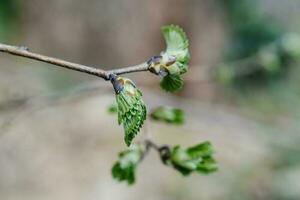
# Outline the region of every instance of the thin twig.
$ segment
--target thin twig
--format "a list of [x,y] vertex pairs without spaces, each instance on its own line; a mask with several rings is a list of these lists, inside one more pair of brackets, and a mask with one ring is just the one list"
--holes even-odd
[[39,54],[30,52],[28,48],[21,46],[19,46],[21,47],[2,44],[0,42],[0,51],[6,53],[8,53],[14,55],[28,58],[48,63],[65,68],[85,73],[99,77],[100,77],[106,80],[109,80],[109,75],[113,73],[117,75],[122,74],[136,72],[143,71],[147,71],[148,67],[147,63],[143,63],[135,66],[131,66],[114,70],[110,70],[108,71],[101,69],[70,62],[64,60],[46,56]]
[[131,66],[123,68],[107,71],[108,74],[114,74],[118,75],[128,73],[137,72],[148,71],[149,67],[147,63],[147,62],[133,66]]
[[159,151],[160,147],[160,146],[153,141],[149,139],[145,140],[145,142],[146,146],[151,147],[158,151]]
[[160,151],[160,147],[153,141],[149,139],[145,139],[143,144],[145,145],[145,149],[142,154],[140,159],[139,162],[142,162],[144,159],[149,153],[151,148],[152,148],[158,152]]

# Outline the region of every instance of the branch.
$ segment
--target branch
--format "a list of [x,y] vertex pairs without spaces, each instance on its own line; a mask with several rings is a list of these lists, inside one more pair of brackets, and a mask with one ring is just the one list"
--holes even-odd
[[127,73],[138,72],[147,71],[149,70],[149,66],[146,61],[145,63],[140,64],[133,66],[131,66],[123,68],[107,71],[108,74],[114,74],[118,75]]
[[109,80],[109,75],[113,73],[117,75],[122,74],[136,72],[143,71],[147,71],[148,69],[148,65],[147,63],[143,63],[139,65],[122,68],[114,70],[110,70],[108,71],[93,67],[82,65],[51,57],[46,56],[39,54],[30,52],[28,48],[27,47],[19,46],[21,47],[16,46],[12,46],[3,44],[0,43],[0,51],[6,53],[31,59],[40,61],[58,66],[72,70],[81,72],[100,77],[106,80]]

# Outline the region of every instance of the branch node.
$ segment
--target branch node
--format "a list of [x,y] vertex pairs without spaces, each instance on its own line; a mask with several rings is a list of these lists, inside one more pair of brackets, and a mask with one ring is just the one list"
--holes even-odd
[[165,165],[167,162],[167,160],[169,160],[171,156],[171,151],[169,146],[168,145],[165,145],[161,146],[158,150],[162,161]]

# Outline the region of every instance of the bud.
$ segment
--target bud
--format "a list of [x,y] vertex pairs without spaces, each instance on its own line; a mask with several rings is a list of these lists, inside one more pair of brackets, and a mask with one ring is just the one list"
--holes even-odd
[[161,87],[167,91],[172,92],[179,90],[183,86],[183,81],[181,75],[187,71],[189,61],[190,57],[188,49],[189,44],[186,35],[180,27],[172,25],[162,27],[162,32],[167,45],[166,51],[162,52],[160,56],[154,56],[148,61],[149,69],[151,72],[162,77]]

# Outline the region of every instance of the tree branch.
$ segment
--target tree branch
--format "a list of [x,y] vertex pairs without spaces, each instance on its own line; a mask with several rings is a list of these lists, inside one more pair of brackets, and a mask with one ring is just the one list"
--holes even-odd
[[21,47],[2,44],[0,42],[0,51],[6,53],[31,59],[40,61],[58,66],[72,70],[73,70],[85,73],[99,77],[100,77],[106,80],[109,80],[109,75],[113,73],[117,75],[122,74],[136,72],[143,71],[147,71],[148,67],[147,63],[143,63],[135,66],[131,66],[114,70],[110,70],[108,71],[93,67],[82,65],[51,57],[46,56],[39,54],[30,52],[28,48],[21,46],[19,46]]

